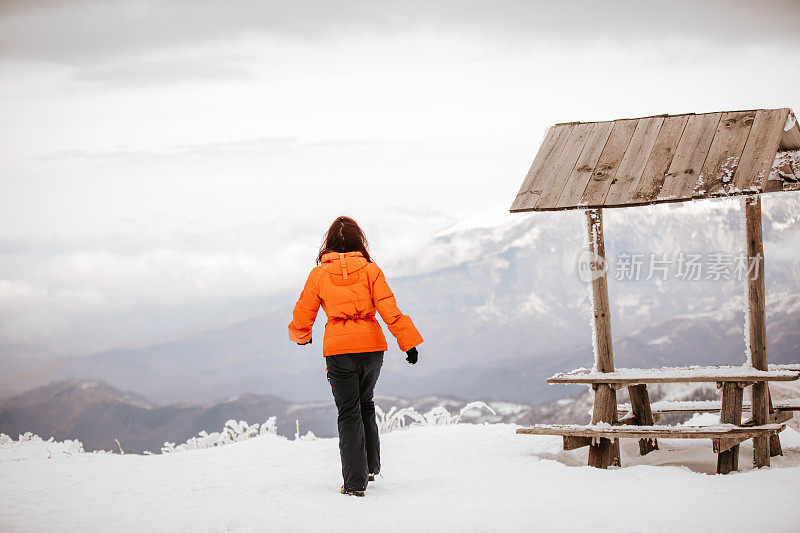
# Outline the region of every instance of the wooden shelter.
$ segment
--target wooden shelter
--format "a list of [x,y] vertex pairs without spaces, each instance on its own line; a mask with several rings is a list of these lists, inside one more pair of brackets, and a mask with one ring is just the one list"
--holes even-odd
[[[738,469],[738,443],[753,437],[755,466],[769,466],[770,456],[782,454],[778,434],[796,410],[800,410],[800,400],[771,404],[768,382],[800,379],[800,367],[770,368],[767,362],[764,277],[760,193],[800,190],[800,129],[790,108],[696,114],[664,115],[591,123],[571,122],[551,126],[512,205],[511,212],[585,209],[589,247],[595,259],[591,284],[595,346],[595,368],[558,374],[547,380],[551,383],[590,383],[595,394],[591,425],[538,425],[519,429],[517,433],[561,435],[566,449],[589,446],[589,465],[604,468],[619,463],[619,438],[639,438],[641,455],[658,448],[656,438],[710,438],[718,455],[717,472],[724,473]],[[602,220],[602,209],[729,196],[744,196],[746,250],[755,274],[748,277],[747,366],[646,369],[615,369],[614,363]],[[722,401],[696,405],[650,405],[646,384],[667,382],[713,382],[724,391]],[[653,426],[661,413],[692,411],[719,411],[721,424],[707,427]],[[616,400],[616,390],[627,385],[631,401],[621,419]],[[752,386],[751,419],[742,423],[743,388]]]

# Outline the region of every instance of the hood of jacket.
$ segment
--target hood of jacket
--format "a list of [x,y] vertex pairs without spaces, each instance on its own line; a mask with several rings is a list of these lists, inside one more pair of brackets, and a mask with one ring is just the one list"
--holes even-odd
[[369,263],[360,252],[355,251],[346,253],[328,252],[322,256],[321,266],[324,271],[332,275],[341,277],[346,280],[353,274],[364,268]]

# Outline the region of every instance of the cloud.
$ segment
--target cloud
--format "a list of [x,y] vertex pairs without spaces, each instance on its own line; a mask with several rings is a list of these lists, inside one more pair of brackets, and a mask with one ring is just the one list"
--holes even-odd
[[455,0],[394,2],[305,0],[290,2],[270,2],[254,0],[111,1],[105,0],[31,2],[27,0],[5,0],[0,11],[0,58],[47,61],[76,65],[173,49],[198,48],[263,37],[320,43],[362,35],[382,36],[412,32],[466,35],[470,37],[521,44],[549,42],[572,48],[590,47],[602,42],[631,45],[675,39],[691,39],[733,47],[750,43],[796,45],[800,40],[796,27],[800,16],[800,4],[792,0],[698,2],[686,0],[662,3],[621,0],[612,3],[589,0],[570,2],[531,1],[460,2]]
[[90,160],[135,161],[144,159],[151,160],[193,155],[210,156],[228,153],[257,152],[269,152],[280,153],[301,145],[297,137],[260,137],[223,142],[184,144],[177,145],[160,150],[145,150],[125,149],[92,151],[88,150],[77,150],[54,152],[35,159],[42,161]]
[[[113,347],[146,345],[216,327],[261,314],[278,300],[282,306],[293,300],[313,265],[322,235],[332,218],[317,214],[299,219],[276,218],[265,222],[210,232],[145,233],[112,234],[93,241],[73,242],[25,240],[0,241],[0,359],[5,356],[4,346],[25,345],[50,356],[92,353]],[[355,215],[373,238],[371,250],[391,276],[394,257],[407,251],[417,254],[420,240],[451,220],[439,213],[415,208],[345,214]]]
[[62,162],[70,160],[105,160],[115,162],[170,159],[191,156],[210,158],[225,155],[237,156],[246,153],[285,155],[289,153],[298,153],[305,157],[319,157],[329,153],[345,150],[360,152],[400,148],[420,148],[422,143],[411,141],[395,141],[376,139],[333,139],[309,141],[303,141],[296,137],[256,137],[232,141],[175,145],[159,150],[142,150],[128,149],[106,150],[76,150],[52,152],[35,158],[35,160],[45,162]]
[[[53,298],[46,288],[33,285],[23,280],[0,279],[0,344],[4,345],[24,343],[46,344],[70,332],[70,321],[52,306]],[[64,294],[58,307],[63,307],[76,294],[72,291],[71,294]],[[67,306],[75,308],[86,303],[86,299],[80,298]]]
[[[0,342],[35,342],[54,353],[77,353],[139,343],[220,322],[234,302],[258,300],[301,283],[327,223],[341,212],[354,215],[374,234],[373,251],[386,267],[400,250],[415,258],[428,233],[445,225],[448,214],[465,213],[499,203],[497,213],[505,212],[532,157],[543,126],[552,121],[604,119],[642,114],[788,105],[793,76],[785,67],[798,43],[798,2],[604,2],[418,1],[398,2],[301,0],[296,2],[224,1],[0,0],[0,62],[8,74],[2,88],[3,202],[0,253]],[[719,90],[737,72],[759,72],[755,79],[782,79],[780,84],[739,83],[733,89]]]
[[[289,280],[299,284],[302,272],[294,267],[297,250],[291,247],[278,251],[271,257],[259,252],[188,251],[161,247],[134,253],[121,253],[104,250],[78,250],[47,256],[13,258],[18,265],[26,265],[28,272],[24,279],[13,275],[0,279],[0,345],[23,344],[34,346],[54,354],[88,351],[151,340],[183,330],[189,324],[200,322],[211,328],[217,320],[229,320],[228,310],[234,303],[250,300],[249,314],[259,312],[253,301],[287,289]],[[167,321],[163,319],[164,310],[173,313]],[[314,253],[312,249],[302,249],[308,257]]]
[[120,86],[129,87],[178,83],[195,81],[236,80],[250,80],[255,78],[254,72],[249,68],[236,64],[236,60],[231,58],[193,57],[192,58],[120,61],[109,64],[104,64],[79,70],[73,75],[72,79],[79,82],[97,83],[108,86]]

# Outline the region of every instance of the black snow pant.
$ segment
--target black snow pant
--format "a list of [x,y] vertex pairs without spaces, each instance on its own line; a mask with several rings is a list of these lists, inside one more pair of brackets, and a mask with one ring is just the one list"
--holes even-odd
[[326,357],[327,376],[331,386],[338,412],[339,444],[345,490],[366,490],[369,473],[377,474],[380,470],[380,448],[373,393],[383,362],[383,351],[363,353],[341,354]]

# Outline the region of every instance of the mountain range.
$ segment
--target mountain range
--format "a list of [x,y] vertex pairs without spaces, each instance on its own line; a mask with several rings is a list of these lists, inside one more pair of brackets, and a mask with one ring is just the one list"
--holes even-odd
[[[0,432],[14,437],[29,431],[46,438],[81,440],[87,451],[108,450],[141,453],[145,451],[158,452],[166,442],[181,443],[203,431],[219,431],[228,420],[262,423],[272,416],[276,416],[278,433],[286,437],[311,432],[320,438],[337,436],[336,409],[333,402],[292,403],[271,395],[246,394],[203,405],[176,404],[157,406],[138,394],[118,390],[103,382],[90,380],[66,380],[39,387],[17,396],[0,401]],[[490,411],[483,406],[464,411],[462,421],[472,423],[513,423],[524,425],[539,423],[589,423],[593,397],[590,391],[584,388],[573,397],[554,400],[533,406],[514,402],[486,401]],[[444,407],[449,413],[458,413],[468,402],[462,399],[436,395],[410,399],[378,394],[376,404],[387,414],[391,409],[413,407],[419,413],[424,413],[435,407]],[[712,383],[650,385],[650,400],[698,400],[719,399],[719,392]],[[780,383],[770,388],[774,399],[795,398],[800,396],[800,383]],[[688,419],[689,415],[666,415],[661,423],[678,423]],[[617,394],[620,404],[629,401],[624,388]],[[799,420],[793,419],[789,424],[798,429]]]
[[[39,387],[22,394],[0,401],[0,432],[14,437],[29,431],[46,438],[53,437],[57,440],[79,439],[88,451],[122,449],[127,452],[159,451],[166,441],[181,443],[203,431],[219,431],[228,420],[242,420],[250,423],[263,422],[273,415],[277,418],[279,434],[289,437],[299,430],[302,435],[310,431],[320,437],[331,437],[337,435],[336,408],[332,401],[326,402],[295,404],[270,395],[247,394],[204,405],[174,404],[157,407],[138,394],[118,390],[103,382],[88,380],[66,380]],[[438,396],[410,399],[379,395],[375,401],[386,413],[393,407],[400,408],[414,406],[420,414],[440,405],[454,413],[467,402],[453,398]],[[484,409],[472,409],[464,419],[473,422],[498,422],[511,421],[530,410],[530,406],[504,402],[490,402],[496,414]]]
[[[391,338],[379,387],[382,394],[404,397],[450,395],[460,398],[484,398],[534,404],[577,393],[577,388],[548,386],[543,382],[551,373],[593,364],[588,287],[577,276],[577,260],[584,238],[583,213],[573,212],[508,215],[466,221],[444,231],[414,254],[405,254],[382,264],[402,310],[412,316],[426,341],[420,347],[420,364],[408,366]],[[679,279],[676,260],[671,263],[667,279],[631,280],[621,275],[624,256],[667,253],[674,260],[679,253],[697,252],[707,264],[715,253],[734,257],[743,251],[739,203],[731,199],[606,211],[605,227],[616,366],[653,366],[687,364],[737,364],[744,361],[743,279]],[[262,312],[243,321],[170,342],[142,348],[120,348],[88,356],[37,359],[34,365],[6,364],[0,379],[0,396],[7,398],[49,383],[67,379],[96,380],[146,397],[157,406],[183,402],[204,404],[246,393],[279,397],[294,403],[331,400],[320,351],[323,318],[317,322],[314,345],[299,347],[286,340],[286,326],[296,294],[278,294],[264,301]],[[774,363],[797,362],[800,337],[800,194],[765,196],[763,212],[766,264],[769,359]],[[0,347],[5,362],[14,360],[14,349]]]
[[[156,406],[140,395],[116,389],[103,382],[87,380],[66,380],[52,383],[0,401],[0,432],[14,437],[29,431],[45,438],[80,440],[87,451],[108,450],[141,453],[145,451],[158,452],[166,441],[181,443],[203,431],[219,431],[228,420],[242,420],[250,423],[263,422],[272,416],[276,416],[278,433],[290,437],[298,432],[303,435],[310,431],[320,438],[337,436],[336,409],[332,401],[296,404],[268,395],[247,394],[204,405],[175,404]],[[587,390],[573,398],[556,400],[535,406],[510,402],[486,401],[490,411],[484,407],[473,408],[464,412],[463,421],[473,423],[492,422],[528,424],[545,422],[588,423],[593,399]],[[443,407],[450,413],[458,413],[468,402],[462,399],[444,396],[427,396],[413,399],[380,395],[374,401],[386,413],[391,409],[412,407],[419,413],[424,413],[435,407]],[[691,384],[672,393],[667,389],[655,387],[652,394],[654,400],[667,397],[678,399],[709,399],[714,397],[713,387],[706,384]]]

